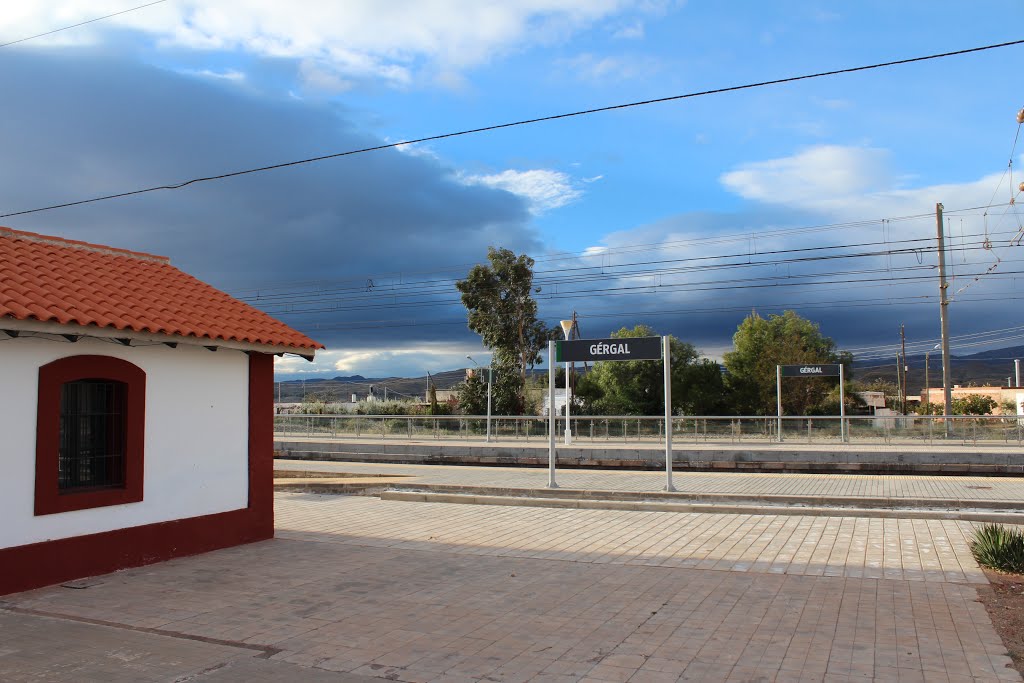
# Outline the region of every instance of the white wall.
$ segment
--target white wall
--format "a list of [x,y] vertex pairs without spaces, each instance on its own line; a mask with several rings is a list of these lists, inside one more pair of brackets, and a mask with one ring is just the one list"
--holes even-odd
[[[223,349],[213,352],[197,346],[181,345],[174,349],[163,345],[128,348],[115,343],[83,338],[74,344],[21,336],[0,343],[0,520],[0,548],[245,508],[248,503],[248,358],[243,352]],[[142,368],[147,374],[143,502],[34,517],[35,445],[38,367],[67,355],[105,355],[125,359]]]

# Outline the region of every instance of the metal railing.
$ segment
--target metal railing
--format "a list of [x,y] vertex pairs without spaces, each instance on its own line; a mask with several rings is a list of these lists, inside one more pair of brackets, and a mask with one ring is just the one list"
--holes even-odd
[[[832,445],[927,445],[936,444],[1000,447],[1024,444],[1024,418],[1013,416],[849,416],[845,418],[847,438],[842,442],[841,418],[829,416],[813,417],[738,416],[678,416],[671,419],[674,446],[705,443],[710,444],[776,443]],[[275,415],[274,424],[275,438],[374,438],[400,440],[482,440],[486,432],[486,416],[305,415]],[[612,442],[646,444],[663,443],[665,418],[657,416],[570,416],[574,443]],[[492,442],[542,441],[548,439],[549,419],[544,416],[492,416]],[[557,417],[557,433],[560,444],[565,426],[565,417]]]

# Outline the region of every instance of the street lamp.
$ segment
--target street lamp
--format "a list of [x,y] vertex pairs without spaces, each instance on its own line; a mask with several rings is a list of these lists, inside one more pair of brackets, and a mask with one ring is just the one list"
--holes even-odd
[[[572,441],[570,418],[571,390],[570,381],[570,363],[566,360],[565,379],[566,400],[565,415],[565,445],[571,445]],[[573,324],[573,320],[561,320],[560,324],[566,340],[569,340]]]
[[[487,367],[488,371],[487,392],[487,406],[486,429],[486,442],[491,442],[491,424],[492,402],[492,368],[493,360]],[[471,356],[467,355],[467,359],[474,363],[478,368],[483,369]]]

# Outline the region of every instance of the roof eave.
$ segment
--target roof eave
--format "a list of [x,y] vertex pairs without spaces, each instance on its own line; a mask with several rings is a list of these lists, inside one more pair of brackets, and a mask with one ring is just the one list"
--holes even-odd
[[325,347],[321,345],[301,347],[279,344],[256,343],[237,340],[158,333],[140,332],[128,329],[117,329],[113,327],[100,327],[96,325],[82,325],[75,323],[62,323],[55,321],[41,321],[33,319],[18,319],[8,316],[0,317],[0,331],[29,332],[66,336],[70,335],[88,337],[158,343],[170,345],[183,344],[205,347],[216,347],[242,351],[275,354],[294,354],[313,362],[317,350]]

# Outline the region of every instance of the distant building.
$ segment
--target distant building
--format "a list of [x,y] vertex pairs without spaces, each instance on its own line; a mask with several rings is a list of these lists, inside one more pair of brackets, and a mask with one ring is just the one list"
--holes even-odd
[[886,407],[884,391],[858,391],[857,394],[864,402],[869,409],[871,414],[875,414],[879,409],[885,409]]
[[[986,396],[993,399],[998,404],[993,414],[1002,414],[1001,404],[1008,401],[1013,403],[1017,406],[1016,415],[1024,415],[1024,408],[1022,404],[1024,400],[1024,388],[995,386],[965,387],[958,385],[953,385],[951,392],[952,400],[974,396]],[[943,387],[923,389],[920,399],[922,403],[944,404],[944,391]]]
[[0,261],[4,275],[0,295],[0,373],[6,390],[0,397],[0,468],[0,595],[272,537],[273,533],[273,355],[290,352],[311,358],[322,346],[286,325],[171,266],[165,257],[0,228]]
[[[556,415],[564,414],[564,409],[566,405],[566,388],[555,388],[555,405]],[[546,416],[550,415],[550,399],[547,389],[543,393],[543,401],[541,410],[541,414]]]

